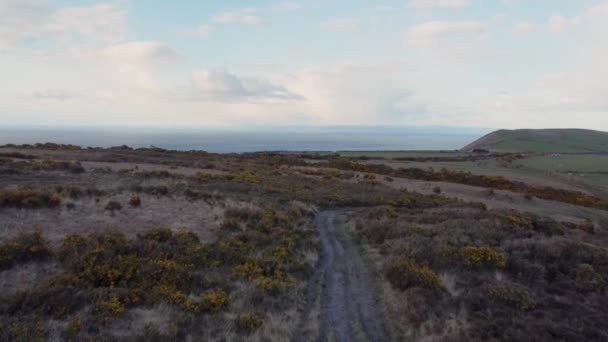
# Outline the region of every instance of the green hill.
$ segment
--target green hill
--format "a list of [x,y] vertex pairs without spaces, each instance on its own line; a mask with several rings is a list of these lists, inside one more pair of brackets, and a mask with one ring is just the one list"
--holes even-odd
[[484,149],[496,152],[543,152],[566,153],[608,152],[608,132],[579,129],[519,129],[517,130],[498,130],[487,135],[464,147],[462,150],[467,151],[475,149]]

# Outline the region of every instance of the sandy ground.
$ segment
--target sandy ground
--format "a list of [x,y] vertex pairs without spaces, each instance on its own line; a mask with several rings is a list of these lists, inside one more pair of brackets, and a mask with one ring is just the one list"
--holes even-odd
[[[77,233],[85,235],[93,233],[117,230],[129,236],[149,230],[161,228],[169,228],[194,232],[202,241],[211,241],[214,235],[214,230],[218,228],[222,220],[225,207],[231,204],[221,203],[210,204],[204,201],[191,201],[184,197],[162,197],[140,194],[142,201],[141,207],[131,207],[128,203],[131,193],[125,193],[112,196],[105,196],[98,202],[93,198],[84,198],[70,202],[75,204],[75,209],[69,209],[64,205],[59,209],[41,209],[31,210],[11,208],[0,208],[0,216],[3,220],[0,224],[0,239],[9,239],[22,231],[39,231],[54,244],[59,243],[66,234]],[[119,201],[123,206],[122,210],[111,212],[105,209],[106,203],[111,200]]]

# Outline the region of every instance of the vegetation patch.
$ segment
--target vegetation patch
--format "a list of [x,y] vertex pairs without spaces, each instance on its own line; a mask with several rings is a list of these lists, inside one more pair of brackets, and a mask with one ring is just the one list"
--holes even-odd
[[417,263],[409,258],[405,258],[389,265],[386,271],[386,275],[389,282],[397,289],[404,290],[414,286],[419,286],[434,290],[438,290],[443,288],[437,274],[427,265],[422,265]]
[[61,204],[62,198],[59,194],[54,193],[48,189],[34,188],[28,188],[30,189],[10,190],[0,190],[0,207],[8,207],[32,209],[39,208],[53,208],[57,207]]
[[363,172],[367,174],[374,173],[395,177],[415,179],[428,181],[447,182],[463,184],[501,190],[505,190],[524,194],[533,197],[599,209],[608,210],[608,201],[600,198],[582,193],[583,192],[547,187],[541,187],[533,186],[520,182],[516,182],[500,176],[477,175],[469,172],[457,171],[445,169],[435,170],[426,170],[415,168],[403,168],[395,169],[383,164],[362,164],[354,161],[342,159],[337,159],[322,163],[316,164],[320,166],[351,171]]
[[36,232],[34,233],[22,233],[13,239],[6,241],[0,245],[0,271],[10,268],[17,264],[26,262],[43,260],[49,258],[52,254],[47,242],[42,237],[40,233]]

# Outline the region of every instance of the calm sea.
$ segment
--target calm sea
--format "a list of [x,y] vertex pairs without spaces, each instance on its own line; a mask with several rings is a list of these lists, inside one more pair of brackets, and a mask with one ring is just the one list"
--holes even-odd
[[184,150],[202,150],[221,153],[236,152],[277,151],[400,150],[452,150],[460,148],[492,130],[487,129],[382,127],[277,127],[265,129],[223,129],[219,130],[182,128],[178,129],[145,128],[137,127],[106,127],[102,128],[82,127],[0,127],[0,144],[28,144],[49,142],[84,146],[105,147],[124,145],[135,147],[147,147],[154,146],[167,149]]

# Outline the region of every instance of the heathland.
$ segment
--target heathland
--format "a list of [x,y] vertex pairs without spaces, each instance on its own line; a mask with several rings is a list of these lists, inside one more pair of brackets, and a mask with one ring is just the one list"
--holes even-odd
[[608,340],[608,197],[606,159],[594,146],[582,154],[562,155],[564,151],[512,151],[490,148],[488,153],[448,152],[385,152],[216,154],[199,151],[173,151],[156,148],[83,148],[73,145],[41,144],[0,146],[0,340],[150,340],[271,341],[364,340]]

